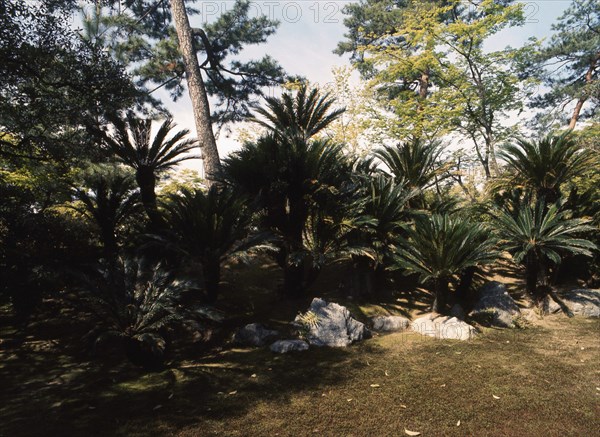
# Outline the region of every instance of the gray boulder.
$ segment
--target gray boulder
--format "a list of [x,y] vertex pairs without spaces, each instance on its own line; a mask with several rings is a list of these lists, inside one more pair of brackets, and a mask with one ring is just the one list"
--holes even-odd
[[279,340],[270,345],[270,350],[275,353],[280,353],[282,354],[294,351],[304,351],[309,349],[309,344],[302,340]]
[[410,320],[404,317],[398,316],[376,316],[371,319],[373,330],[377,331],[386,332],[390,332],[403,331],[407,329],[410,325]]
[[370,338],[371,334],[364,324],[354,319],[346,307],[340,305],[335,303],[329,303],[319,298],[314,298],[307,312],[303,315],[298,315],[293,323],[301,329],[306,340],[312,345],[318,346],[345,347],[356,341],[362,340],[366,338]]
[[[578,315],[588,317],[600,317],[600,290],[586,289],[575,289],[570,291],[557,293],[557,295],[562,304],[574,315]],[[546,296],[542,304],[542,309],[544,313],[549,314],[558,313],[563,310],[563,306],[555,301],[551,296]]]
[[278,331],[267,329],[264,325],[257,323],[251,323],[239,329],[234,335],[233,341],[237,344],[247,346],[254,346],[259,347],[265,345],[279,335]]
[[477,331],[474,327],[454,317],[442,316],[435,314],[429,314],[414,320],[411,325],[412,330],[422,335],[433,337],[439,339],[469,340],[476,336]]
[[520,310],[514,299],[508,294],[505,285],[494,280],[483,285],[478,293],[478,300],[469,316],[485,326],[507,327],[514,327],[514,318],[520,315]]

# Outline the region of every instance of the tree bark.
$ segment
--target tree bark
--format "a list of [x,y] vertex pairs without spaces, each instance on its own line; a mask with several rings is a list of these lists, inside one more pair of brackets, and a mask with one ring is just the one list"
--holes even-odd
[[447,297],[449,290],[449,282],[447,278],[442,277],[434,279],[434,301],[431,308],[432,312],[435,312],[441,314],[445,314],[447,307]]
[[[574,129],[579,118],[583,105],[587,101],[588,97],[587,95],[582,95],[584,96],[580,97],[574,109],[574,111],[569,124],[569,129]],[[593,73],[596,67],[597,63],[600,58],[600,51],[592,60],[587,72],[586,71],[585,80],[587,85],[591,85],[593,78]]]
[[218,151],[210,117],[210,109],[207,95],[193,42],[193,34],[185,7],[185,0],[170,0],[171,10],[179,42],[179,46],[184,62],[189,93],[191,99],[198,139],[200,143],[205,176],[210,186],[217,181],[220,175],[221,166]]

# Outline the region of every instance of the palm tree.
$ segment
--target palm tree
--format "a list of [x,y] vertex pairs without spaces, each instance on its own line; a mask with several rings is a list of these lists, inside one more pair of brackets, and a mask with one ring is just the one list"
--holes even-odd
[[141,197],[144,208],[155,230],[159,229],[162,225],[162,220],[158,210],[155,189],[158,175],[183,161],[198,157],[187,153],[197,146],[197,140],[186,138],[189,132],[188,130],[181,130],[168,137],[175,126],[172,119],[168,118],[160,126],[152,140],[151,135],[152,119],[139,119],[133,113],[128,113],[125,118],[114,117],[110,120],[115,129],[112,134],[102,131],[97,131],[101,137],[105,147],[118,157],[120,161],[134,169],[136,173],[136,180],[140,188]]
[[498,257],[498,253],[495,249],[495,240],[491,238],[489,230],[483,225],[479,223],[473,223],[457,215],[439,214],[435,214],[425,217],[417,217],[413,226],[404,228],[408,237],[401,239],[396,258],[398,267],[405,269],[409,272],[419,274],[421,282],[432,281],[434,300],[431,311],[442,313],[446,310],[451,279],[456,275],[463,273],[467,269],[491,263]]
[[98,228],[106,259],[114,259],[118,251],[117,229],[129,218],[138,211],[139,194],[136,190],[135,183],[132,175],[116,167],[106,166],[95,166],[82,175],[82,186],[73,187],[72,193],[77,202],[70,206],[78,211]]
[[248,238],[251,215],[242,197],[236,194],[230,189],[213,186],[206,192],[199,190],[191,191],[183,189],[180,193],[170,196],[165,205],[165,214],[168,231],[167,238],[162,240],[173,244],[184,254],[199,262],[202,267],[202,276],[208,302],[213,302],[217,300],[221,273],[221,264],[235,253],[248,248],[259,241],[260,236],[256,235]]
[[499,155],[506,163],[509,174],[504,179],[503,183],[511,188],[520,187],[535,193],[538,199],[544,199],[547,204],[556,202],[561,196],[561,185],[571,180],[575,176],[586,170],[591,163],[592,155],[589,150],[582,149],[577,143],[569,130],[562,135],[556,136],[550,135],[538,141],[531,142],[521,139],[517,143],[504,146]]
[[314,276],[308,264],[312,264],[304,239],[308,219],[314,211],[337,195],[343,184],[347,182],[351,167],[342,152],[342,148],[325,140],[315,140],[311,138],[324,129],[341,114],[344,110],[331,110],[333,103],[328,94],[322,95],[315,89],[309,90],[303,85],[295,96],[286,92],[279,98],[267,98],[266,108],[260,108],[255,111],[263,118],[253,118],[270,132],[253,143],[246,143],[241,150],[224,159],[223,170],[226,180],[255,201],[258,210],[264,213],[262,226],[279,236],[277,261],[284,270],[284,290],[291,295],[300,295]]
[[166,344],[163,331],[181,318],[181,312],[177,304],[181,295],[193,287],[192,283],[177,278],[159,264],[149,264],[143,259],[119,259],[115,262],[100,266],[90,274],[80,274],[80,292],[75,305],[85,310],[93,316],[95,327],[87,334],[96,345],[109,338],[117,338],[123,341],[128,358],[135,364],[154,369],[162,365]]
[[265,127],[280,138],[289,141],[300,141],[305,142],[323,130],[343,113],[345,109],[330,110],[335,101],[330,97],[329,93],[320,94],[318,88],[308,89],[304,83],[294,96],[286,91],[280,98],[266,97],[266,108],[258,107],[254,111],[265,119],[254,117],[252,120]]
[[563,254],[568,253],[576,255],[593,256],[592,252],[598,248],[593,243],[577,235],[593,230],[585,219],[569,218],[571,212],[567,210],[560,211],[560,202],[546,207],[544,200],[539,198],[535,205],[527,204],[521,205],[516,211],[494,208],[491,213],[496,234],[499,238],[501,247],[510,253],[514,263],[525,265],[526,283],[527,289],[531,294],[540,298],[544,287],[538,287],[540,280],[547,286],[548,269],[551,265],[558,266],[561,262]]
[[[421,140],[415,140],[394,146],[387,146],[375,151],[375,156],[385,164],[393,177],[399,181],[405,181],[411,188],[423,191],[437,183],[442,173],[442,168],[439,162],[442,151],[441,143],[437,142],[432,142],[426,143]],[[420,195],[420,202],[418,206],[423,207],[423,196]]]
[[409,207],[409,202],[418,194],[418,190],[410,188],[404,180],[398,182],[377,171],[368,176],[367,183],[356,202],[352,217],[354,226],[345,236],[349,247],[353,249],[352,254],[353,279],[352,286],[354,294],[361,293],[370,294],[374,291],[379,291],[385,267],[393,258],[398,237],[402,231],[403,227],[413,214]]
[[322,140],[284,142],[273,135],[269,135],[258,139],[255,143],[245,144],[241,150],[230,155],[223,161],[223,172],[228,182],[253,201],[257,209],[262,212],[262,228],[279,236],[277,261],[284,270],[284,290],[291,295],[300,295],[310,282],[304,273],[309,272],[309,276],[314,277],[306,263],[311,261],[304,256],[309,252],[305,246],[304,236],[308,220],[312,213],[322,205],[332,202],[348,179],[350,165],[343,155],[341,147]]

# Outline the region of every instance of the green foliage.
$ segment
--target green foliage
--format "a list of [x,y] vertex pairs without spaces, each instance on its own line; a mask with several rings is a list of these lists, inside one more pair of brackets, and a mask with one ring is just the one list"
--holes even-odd
[[80,213],[88,220],[96,226],[105,252],[105,256],[110,259],[118,253],[118,243],[117,232],[135,213],[139,206],[139,195],[135,188],[135,182],[132,175],[120,168],[108,165],[91,167],[81,175],[81,184],[73,188],[72,193],[76,202],[72,203],[71,207]]
[[433,306],[434,311],[444,312],[447,299],[448,286],[452,277],[469,269],[492,263],[498,258],[499,254],[495,248],[496,240],[490,236],[490,231],[483,224],[470,222],[459,215],[435,214],[429,216],[417,217],[413,226],[407,226],[405,230],[407,237],[402,239],[396,257],[397,266],[411,273],[418,273],[422,282],[432,281],[435,295],[435,300]]
[[135,101],[137,94],[123,69],[98,47],[81,40],[77,34],[70,29],[70,10],[56,6],[61,2],[38,1],[35,5],[29,2],[6,0],[0,6],[0,74],[3,79],[0,85],[0,131],[11,133],[11,142],[0,138],[0,153],[4,156],[30,157],[37,160],[79,160],[94,156],[89,139],[81,127],[88,121],[102,118],[105,114],[130,105]]
[[440,177],[443,164],[440,161],[440,156],[442,152],[442,148],[440,142],[426,142],[422,140],[414,140],[395,146],[385,146],[375,152],[375,156],[383,162],[397,181],[405,181],[412,188],[422,191],[432,186]]
[[166,343],[164,336],[165,330],[181,319],[182,312],[177,303],[182,293],[193,287],[190,282],[179,280],[171,273],[163,269],[161,265],[150,265],[142,259],[119,259],[118,261],[99,268],[93,274],[80,276],[81,283],[76,306],[91,314],[95,326],[87,335],[97,344],[112,337],[124,340],[129,359],[135,364],[154,369],[162,364]]
[[[195,47],[198,53],[200,67],[204,76],[207,93],[216,100],[216,109],[212,118],[220,124],[232,121],[239,121],[249,115],[249,102],[261,95],[263,87],[284,83],[288,78],[281,66],[271,57],[266,55],[259,59],[246,60],[241,54],[246,47],[264,43],[276,30],[279,23],[265,16],[253,16],[251,2],[247,0],[236,0],[232,6],[227,8],[216,20],[203,24],[202,28],[193,28]],[[120,61],[132,67],[137,86],[150,89],[150,93],[164,86],[173,99],[178,99],[185,90],[185,69],[180,52],[176,33],[171,24],[172,20],[169,5],[153,0],[139,0],[131,3],[128,8],[111,7],[101,21],[106,28],[102,37]],[[192,24],[198,10],[188,6],[187,12]]]
[[538,141],[531,142],[521,139],[515,144],[505,145],[500,155],[506,163],[510,174],[501,182],[501,186],[521,187],[536,194],[539,199],[544,198],[548,202],[555,202],[561,195],[561,186],[573,180],[574,177],[586,170],[592,162],[592,154],[587,150],[581,148],[568,131],[558,137],[550,135]]
[[500,242],[500,247],[510,253],[514,262],[518,264],[525,264],[527,287],[530,293],[536,293],[540,279],[545,284],[547,280],[548,268],[552,265],[556,266],[560,264],[563,256],[567,254],[591,256],[597,248],[594,243],[579,236],[592,230],[586,219],[570,218],[571,211],[561,209],[561,203],[552,204],[547,206],[543,200],[538,200],[534,205],[524,204],[516,211],[495,208],[491,211],[492,221],[496,234]]
[[228,188],[218,188],[213,186],[207,192],[200,190],[190,191],[184,188],[180,193],[172,194],[164,204],[165,216],[168,232],[162,239],[163,243],[175,248],[186,256],[200,262],[202,267],[204,287],[209,301],[213,301],[217,298],[220,279],[220,267],[223,262],[235,254],[248,249],[260,241],[260,236],[255,235],[249,239],[251,215],[242,197],[238,195]]
[[268,99],[267,108],[259,111],[266,120],[260,120],[271,132],[252,143],[246,143],[242,148],[225,159],[223,165],[223,171],[227,181],[255,202],[258,211],[262,212],[262,228],[274,232],[279,238],[278,262],[284,269],[286,278],[284,286],[289,292],[298,293],[306,286],[306,278],[291,278],[292,271],[301,276],[301,269],[312,270],[307,265],[302,269],[301,264],[312,264],[304,240],[308,218],[325,205],[331,205],[349,179],[351,165],[342,152],[342,146],[332,144],[325,140],[315,140],[311,138],[339,116],[340,111],[330,111],[333,101],[326,95],[322,96],[315,90],[307,90],[303,85],[294,97],[288,91],[279,99]]
[[186,138],[189,133],[187,129],[170,134],[176,125],[171,118],[164,119],[152,139],[152,119],[139,119],[135,114],[129,112],[124,118],[118,117],[110,117],[113,129],[111,134],[104,130],[94,129],[94,131],[108,152],[115,155],[121,162],[135,170],[137,182],[140,188],[142,201],[147,214],[155,228],[158,229],[163,225],[158,210],[155,189],[157,179],[160,173],[173,168],[181,162],[198,157],[189,153],[197,146],[197,140]]
[[284,141],[294,142],[298,141],[305,142],[310,138],[316,135],[344,113],[344,109],[331,110],[334,102],[329,93],[321,94],[317,88],[308,89],[306,85],[302,85],[293,97],[291,93],[284,93],[281,98],[265,97],[266,107],[256,108],[256,114],[262,116],[264,120],[255,116],[253,120]]
[[[552,26],[554,33],[535,57],[530,58],[527,73],[540,78],[549,90],[532,99],[532,107],[544,108],[545,112],[540,115],[539,120],[543,129],[548,123],[562,117],[565,107],[571,109],[570,103],[576,103],[569,118],[571,117],[570,128],[574,128],[577,120],[593,117],[597,111],[600,92],[600,83],[597,78],[600,67],[600,3],[596,0],[577,0],[572,3]],[[561,120],[561,125],[566,125],[565,121]]]

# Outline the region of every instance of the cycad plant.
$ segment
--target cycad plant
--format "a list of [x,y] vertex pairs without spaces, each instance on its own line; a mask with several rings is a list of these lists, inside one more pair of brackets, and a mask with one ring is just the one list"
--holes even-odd
[[502,179],[503,184],[512,188],[520,187],[535,194],[538,199],[544,199],[547,205],[556,202],[561,196],[561,185],[570,181],[576,176],[586,170],[591,163],[592,155],[589,150],[582,148],[575,140],[571,133],[568,131],[561,135],[550,135],[538,141],[528,141],[521,139],[515,144],[505,145],[498,155],[505,161],[509,174]]
[[98,229],[105,256],[108,260],[114,258],[118,252],[118,244],[117,231],[130,217],[136,214],[139,209],[139,195],[132,175],[123,169],[108,165],[91,167],[82,174],[81,185],[72,188],[72,194],[75,200],[70,206],[81,214]]
[[262,228],[279,236],[277,261],[284,270],[284,291],[292,296],[301,294],[310,281],[305,273],[311,271],[308,265],[313,262],[305,256],[310,252],[305,246],[304,237],[309,217],[325,203],[331,204],[350,177],[351,165],[342,153],[342,148],[325,140],[311,138],[339,116],[340,111],[330,111],[333,102],[327,95],[321,96],[316,90],[308,91],[303,87],[295,95],[286,92],[280,99],[268,99],[267,108],[257,111],[264,118],[259,122],[269,129],[269,133],[252,143],[245,144],[240,151],[234,153],[224,160],[223,169],[226,180],[251,199],[262,214]]
[[327,93],[320,93],[317,88],[309,89],[304,83],[294,95],[286,91],[280,98],[272,97],[265,98],[265,107],[257,107],[254,112],[261,117],[254,117],[253,120],[281,139],[292,142],[297,141],[306,142],[324,129],[344,112],[344,109],[333,109],[334,99]]
[[92,274],[80,275],[81,287],[75,305],[93,316],[94,327],[87,335],[93,340],[95,345],[111,338],[116,338],[122,341],[128,358],[135,364],[151,369],[162,366],[166,346],[165,331],[181,318],[181,311],[177,303],[180,295],[192,287],[191,283],[178,279],[159,264],[148,265],[143,259],[125,259],[119,258],[117,262],[109,263],[96,269]]
[[[441,178],[442,170],[442,166],[440,163],[440,158],[442,151],[441,143],[437,142],[425,142],[422,140],[414,140],[393,146],[386,146],[375,151],[375,156],[388,168],[390,173],[397,181],[406,183],[411,188],[423,191],[432,186]],[[419,196],[421,202],[422,204],[422,196]],[[424,206],[420,203],[419,207]]]
[[369,294],[381,290],[385,266],[391,264],[396,249],[398,238],[402,232],[403,226],[412,218],[413,212],[409,207],[409,202],[420,192],[409,187],[407,183],[402,180],[398,182],[378,172],[374,172],[369,177],[355,204],[352,217],[354,227],[345,236],[349,247],[353,249],[352,256],[352,288],[355,294]]
[[482,223],[474,223],[456,214],[434,214],[430,216],[420,216],[415,219],[414,225],[405,227],[406,237],[402,238],[396,257],[397,266],[407,272],[419,274],[421,281],[431,284],[434,297],[432,311],[442,313],[446,312],[449,299],[450,285],[453,278],[469,269],[494,262],[497,258],[496,241],[490,236],[490,232]]
[[104,146],[108,151],[116,156],[121,162],[135,170],[135,177],[140,189],[141,197],[144,208],[154,228],[159,229],[162,224],[157,205],[157,198],[155,190],[158,176],[165,171],[174,167],[180,162],[198,157],[189,153],[197,146],[197,140],[187,138],[189,130],[182,130],[172,133],[175,125],[171,117],[164,120],[152,138],[151,132],[152,128],[152,119],[139,119],[135,114],[129,113],[123,118],[115,117],[111,119],[114,132],[95,131],[100,136]]
[[249,248],[260,241],[260,236],[255,234],[249,238],[251,215],[242,197],[234,193],[231,189],[213,186],[207,191],[197,190],[193,191],[185,190],[169,197],[164,205],[167,228],[167,232],[161,241],[169,243],[186,256],[202,265],[202,280],[208,301],[212,303],[217,300],[221,275],[221,264],[235,253]]
[[526,284],[527,290],[539,299],[547,288],[538,285],[547,285],[549,268],[558,266],[565,254],[592,256],[596,245],[580,236],[592,230],[585,219],[570,218],[570,211],[561,209],[561,202],[547,206],[543,200],[539,200],[534,204],[523,204],[515,211],[494,208],[491,213],[494,227],[502,248],[510,253],[514,262],[525,266]]

